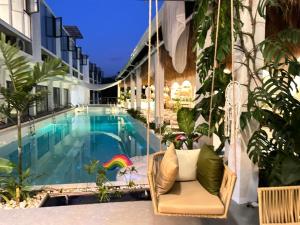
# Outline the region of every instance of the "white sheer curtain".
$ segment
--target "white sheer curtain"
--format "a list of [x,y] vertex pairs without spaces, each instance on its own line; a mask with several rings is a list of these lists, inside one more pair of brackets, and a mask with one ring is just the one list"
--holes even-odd
[[186,67],[187,61],[187,52],[189,33],[189,25],[186,25],[185,6],[185,1],[166,1],[163,7],[162,12],[162,31],[164,43],[165,47],[169,54],[172,59],[172,63],[174,68],[178,73],[182,73]]

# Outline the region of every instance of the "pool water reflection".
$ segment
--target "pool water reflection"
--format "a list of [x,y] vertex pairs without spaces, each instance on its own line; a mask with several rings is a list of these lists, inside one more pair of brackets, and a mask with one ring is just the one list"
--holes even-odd
[[[84,170],[84,165],[95,159],[102,163],[107,161],[117,154],[125,154],[129,157],[140,156],[146,155],[145,127],[133,119],[126,113],[114,115],[108,115],[101,112],[91,112],[77,115],[70,113],[61,116],[57,118],[55,123],[49,123],[37,130],[34,135],[28,135],[23,138],[23,142],[24,146],[23,151],[23,165],[24,169],[30,168],[32,179],[32,183],[37,185],[52,184],[74,183],[91,182],[95,181],[95,177],[87,174]],[[17,143],[13,142],[0,148],[0,157],[7,158],[17,163]],[[108,178],[113,181],[115,180],[117,171],[108,171]],[[150,152],[154,152],[153,147]]]

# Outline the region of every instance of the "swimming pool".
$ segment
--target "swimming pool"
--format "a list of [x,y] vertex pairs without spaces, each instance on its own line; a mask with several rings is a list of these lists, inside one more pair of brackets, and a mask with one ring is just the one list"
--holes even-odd
[[[126,113],[112,111],[108,108],[102,108],[76,114],[74,111],[63,114],[41,125],[36,131],[34,135],[27,134],[23,139],[23,165],[24,169],[30,168],[33,185],[78,183],[91,182],[95,182],[95,177],[87,174],[84,169],[84,165],[89,163],[92,160],[98,160],[102,163],[107,161],[117,154],[124,154],[129,157],[142,156],[146,155],[146,143],[145,139],[146,129],[140,122],[135,120]],[[4,146],[0,147],[0,156],[11,160],[16,163],[17,161],[17,143],[15,141]],[[154,152],[154,149],[160,144],[155,136],[151,138],[152,142],[150,152]],[[107,177],[112,181],[116,180],[116,176],[117,170],[108,171]]]

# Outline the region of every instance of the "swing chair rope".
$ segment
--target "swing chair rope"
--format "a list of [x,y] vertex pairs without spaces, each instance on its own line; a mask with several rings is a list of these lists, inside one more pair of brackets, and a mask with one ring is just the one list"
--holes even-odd
[[[148,89],[147,100],[148,104],[147,113],[147,161],[149,161],[150,147],[150,107],[151,91],[149,87],[150,87],[151,65],[151,51],[152,21],[152,0],[149,0],[149,19],[148,40],[148,84],[147,82]],[[159,37],[159,31],[158,4],[158,0],[155,0],[156,14],[156,48],[158,64],[159,64],[160,56],[160,52],[159,48],[160,44]],[[162,137],[161,122],[162,118],[163,118],[161,114],[161,102],[159,98],[158,104],[159,124],[159,134],[160,150],[162,150],[162,146],[161,142]],[[155,96],[160,98],[161,93],[160,87],[155,87],[158,88],[157,94],[158,92],[158,96]],[[159,65],[156,65],[156,69],[157,67]],[[158,76],[158,74],[155,75]]]
[[[158,0],[155,0],[156,14],[156,48],[158,64],[157,63],[156,68],[159,64],[160,66],[160,52],[159,45],[160,47],[159,34],[159,23],[158,4]],[[159,136],[160,146],[160,150],[162,150],[162,131],[161,127],[162,125],[162,121],[164,121],[164,119],[162,115],[161,114],[161,103],[160,99],[161,95],[161,87],[159,84],[158,91],[158,96],[156,96],[156,98],[158,97],[158,105],[159,123]],[[160,74],[154,74],[157,76]]]
[[211,96],[210,100],[209,117],[209,136],[211,132],[211,124],[212,110],[213,98],[215,78],[215,70],[217,66],[217,54],[218,42],[219,28],[220,12],[221,4],[221,0],[218,0],[218,7],[217,16],[216,33],[215,38],[214,55],[214,60],[212,76],[212,82],[210,96]]
[[[217,22],[216,27],[215,43],[214,50],[214,62],[212,76],[212,82],[210,96],[211,96],[210,100],[209,117],[209,135],[211,132],[212,126],[211,122],[212,118],[212,115],[213,99],[215,80],[215,71],[217,67],[217,56],[218,42],[219,30],[220,16],[221,0],[218,0]],[[235,85],[233,85],[232,93],[233,99],[233,122],[232,120],[233,126],[233,133],[231,136],[231,140],[233,149],[233,159],[234,163],[233,166],[233,170],[236,171],[236,167],[237,167],[236,163],[237,133],[238,132],[236,126],[237,113],[236,106],[236,94]],[[230,7],[231,11],[230,15],[231,31],[231,54],[232,72],[231,70],[232,76],[232,83],[234,84],[235,80],[234,69],[233,70],[234,56],[234,4],[233,0],[231,0],[230,3]]]
[[234,166],[233,170],[235,173],[237,168],[236,161],[236,157],[237,139],[237,134],[238,130],[236,126],[237,122],[237,118],[236,101],[236,95],[235,84],[234,63],[234,5],[233,0],[231,0],[231,43],[231,56],[232,70],[231,68],[233,87],[232,91],[233,93],[233,121],[232,119],[233,125],[233,129],[232,142],[234,154],[233,153]]
[[147,163],[149,166],[149,162],[150,144],[150,101],[151,97],[150,82],[151,64],[151,43],[152,25],[152,0],[149,0],[149,16],[148,20],[149,24],[148,33],[148,68],[147,87],[147,107],[148,105],[147,112]]

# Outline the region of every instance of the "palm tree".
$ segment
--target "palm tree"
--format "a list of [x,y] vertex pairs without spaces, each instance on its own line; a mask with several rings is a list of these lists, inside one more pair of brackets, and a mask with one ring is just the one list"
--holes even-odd
[[24,112],[34,103],[47,95],[47,92],[43,91],[39,91],[32,93],[33,88],[39,83],[60,75],[60,76],[64,76],[67,70],[66,66],[62,64],[61,60],[57,59],[52,59],[48,60],[43,63],[39,63],[39,62],[32,66],[26,58],[25,56],[21,56],[19,49],[4,40],[6,39],[5,34],[1,34],[0,47],[1,66],[6,69],[11,80],[12,86],[11,88],[0,87],[0,92],[4,98],[5,102],[0,105],[0,112],[10,118],[11,118],[12,111],[15,111],[17,119],[18,149],[18,161],[17,165],[18,177],[18,183],[16,187],[16,202],[19,203],[22,190],[21,190],[23,178],[22,171],[22,140],[21,119]]

